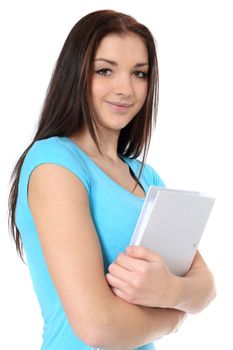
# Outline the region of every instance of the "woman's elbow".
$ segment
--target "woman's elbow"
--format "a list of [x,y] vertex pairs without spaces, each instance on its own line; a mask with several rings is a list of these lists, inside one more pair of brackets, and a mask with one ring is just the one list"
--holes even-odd
[[104,341],[103,336],[103,332],[101,328],[92,327],[89,325],[87,325],[85,330],[76,332],[76,336],[77,336],[86,344],[91,347],[96,348],[101,348],[104,346],[103,341]]
[[217,291],[215,281],[213,276],[211,272],[211,280],[210,287],[211,285],[210,290],[209,297],[209,301],[208,305],[209,304],[215,299],[217,295]]
[[194,306],[194,309],[189,313],[191,314],[195,314],[200,312],[210,305],[210,304],[215,298],[217,294],[215,281],[213,276],[212,273],[209,273],[209,278],[206,284],[205,292],[204,290],[203,293],[202,302],[199,302],[197,306],[196,304],[196,309]]
[[110,335],[107,327],[108,322],[101,316],[102,317],[95,317],[95,321],[86,318],[81,324],[77,322],[76,323],[72,328],[76,336],[80,339],[86,344],[91,347],[98,348],[102,348],[106,347],[106,344],[109,345],[108,343],[109,335]]
[[209,289],[207,295],[207,299],[206,304],[209,305],[215,298],[217,294],[215,280],[213,275],[209,270]]

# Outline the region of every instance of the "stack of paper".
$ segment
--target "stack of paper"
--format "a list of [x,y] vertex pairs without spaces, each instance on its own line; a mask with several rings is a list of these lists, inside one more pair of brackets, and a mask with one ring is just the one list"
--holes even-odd
[[141,245],[154,251],[162,256],[168,267],[171,272],[177,275],[182,276],[186,274],[190,268],[215,200],[215,199],[201,193],[188,191],[170,189],[156,186],[150,186],[148,190],[130,245]]

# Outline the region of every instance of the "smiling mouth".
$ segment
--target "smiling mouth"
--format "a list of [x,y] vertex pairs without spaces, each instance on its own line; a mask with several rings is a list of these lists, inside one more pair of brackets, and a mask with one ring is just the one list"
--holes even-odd
[[112,105],[118,106],[121,107],[129,107],[133,105],[131,104],[127,104],[115,102],[105,101],[108,103]]
[[112,112],[120,114],[124,114],[128,113],[128,112],[130,109],[132,105],[133,104],[124,104],[116,102],[113,102],[105,101],[109,108]]

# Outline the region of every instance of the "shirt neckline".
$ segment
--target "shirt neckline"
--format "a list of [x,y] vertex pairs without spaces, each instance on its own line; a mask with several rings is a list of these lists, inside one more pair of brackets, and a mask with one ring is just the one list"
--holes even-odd
[[[143,180],[140,182],[143,182],[142,186],[145,194],[145,197],[140,197],[130,192],[120,185],[109,176],[103,169],[99,167],[89,155],[73,141],[73,140],[66,136],[64,136],[63,139],[74,146],[74,147],[78,149],[81,154],[86,158],[102,173],[112,182],[124,191],[135,198],[136,198],[141,201],[144,201],[146,196],[146,192],[145,183]],[[131,165],[129,161],[126,157],[119,155],[121,159],[127,163],[129,167],[133,172],[136,175],[134,171],[131,166]]]

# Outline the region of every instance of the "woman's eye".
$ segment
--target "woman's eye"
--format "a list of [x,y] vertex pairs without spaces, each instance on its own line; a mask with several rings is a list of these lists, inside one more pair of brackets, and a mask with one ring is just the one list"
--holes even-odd
[[147,78],[148,74],[148,73],[141,71],[137,71],[135,72],[134,72],[137,77],[141,79],[146,78]]
[[98,70],[97,69],[96,73],[103,76],[107,76],[111,74],[111,70],[106,68]]

